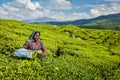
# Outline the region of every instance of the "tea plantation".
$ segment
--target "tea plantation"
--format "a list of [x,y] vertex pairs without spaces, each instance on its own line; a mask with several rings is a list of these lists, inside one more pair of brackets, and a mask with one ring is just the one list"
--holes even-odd
[[[66,25],[67,26],[57,26],[45,24],[29,24],[22,22],[11,20],[6,20],[0,19],[0,80],[120,80],[120,31],[110,30],[101,30],[78,28],[78,27]],[[40,37],[44,44],[47,50],[47,56],[44,58],[40,59],[36,57],[35,59],[29,59],[17,58],[13,56],[15,50],[21,48],[25,42],[29,37],[33,30],[38,30],[42,33]]]

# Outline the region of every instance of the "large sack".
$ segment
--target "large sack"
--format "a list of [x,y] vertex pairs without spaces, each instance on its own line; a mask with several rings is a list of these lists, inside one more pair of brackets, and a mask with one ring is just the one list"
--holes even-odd
[[14,52],[14,56],[19,57],[28,58],[32,58],[33,51],[32,50],[24,49],[26,48],[21,48],[19,49],[18,49]]

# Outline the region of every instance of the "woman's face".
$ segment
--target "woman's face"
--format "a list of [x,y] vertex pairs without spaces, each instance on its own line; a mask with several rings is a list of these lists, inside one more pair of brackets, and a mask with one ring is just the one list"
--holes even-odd
[[38,33],[36,33],[34,37],[34,40],[39,40],[40,34]]

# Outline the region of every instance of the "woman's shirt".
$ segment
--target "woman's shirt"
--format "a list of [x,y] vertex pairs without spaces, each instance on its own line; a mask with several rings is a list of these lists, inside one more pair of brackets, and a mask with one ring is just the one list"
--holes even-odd
[[23,46],[23,48],[33,50],[42,50],[44,53],[46,50],[44,46],[42,41],[41,43],[40,39],[37,43],[33,40],[30,40],[26,41],[26,42]]

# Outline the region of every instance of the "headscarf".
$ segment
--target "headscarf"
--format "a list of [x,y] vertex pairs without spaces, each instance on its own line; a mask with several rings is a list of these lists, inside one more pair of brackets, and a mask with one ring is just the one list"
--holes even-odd
[[36,30],[34,31],[33,31],[29,38],[29,40],[34,40],[34,36],[36,32],[40,33],[41,32]]

